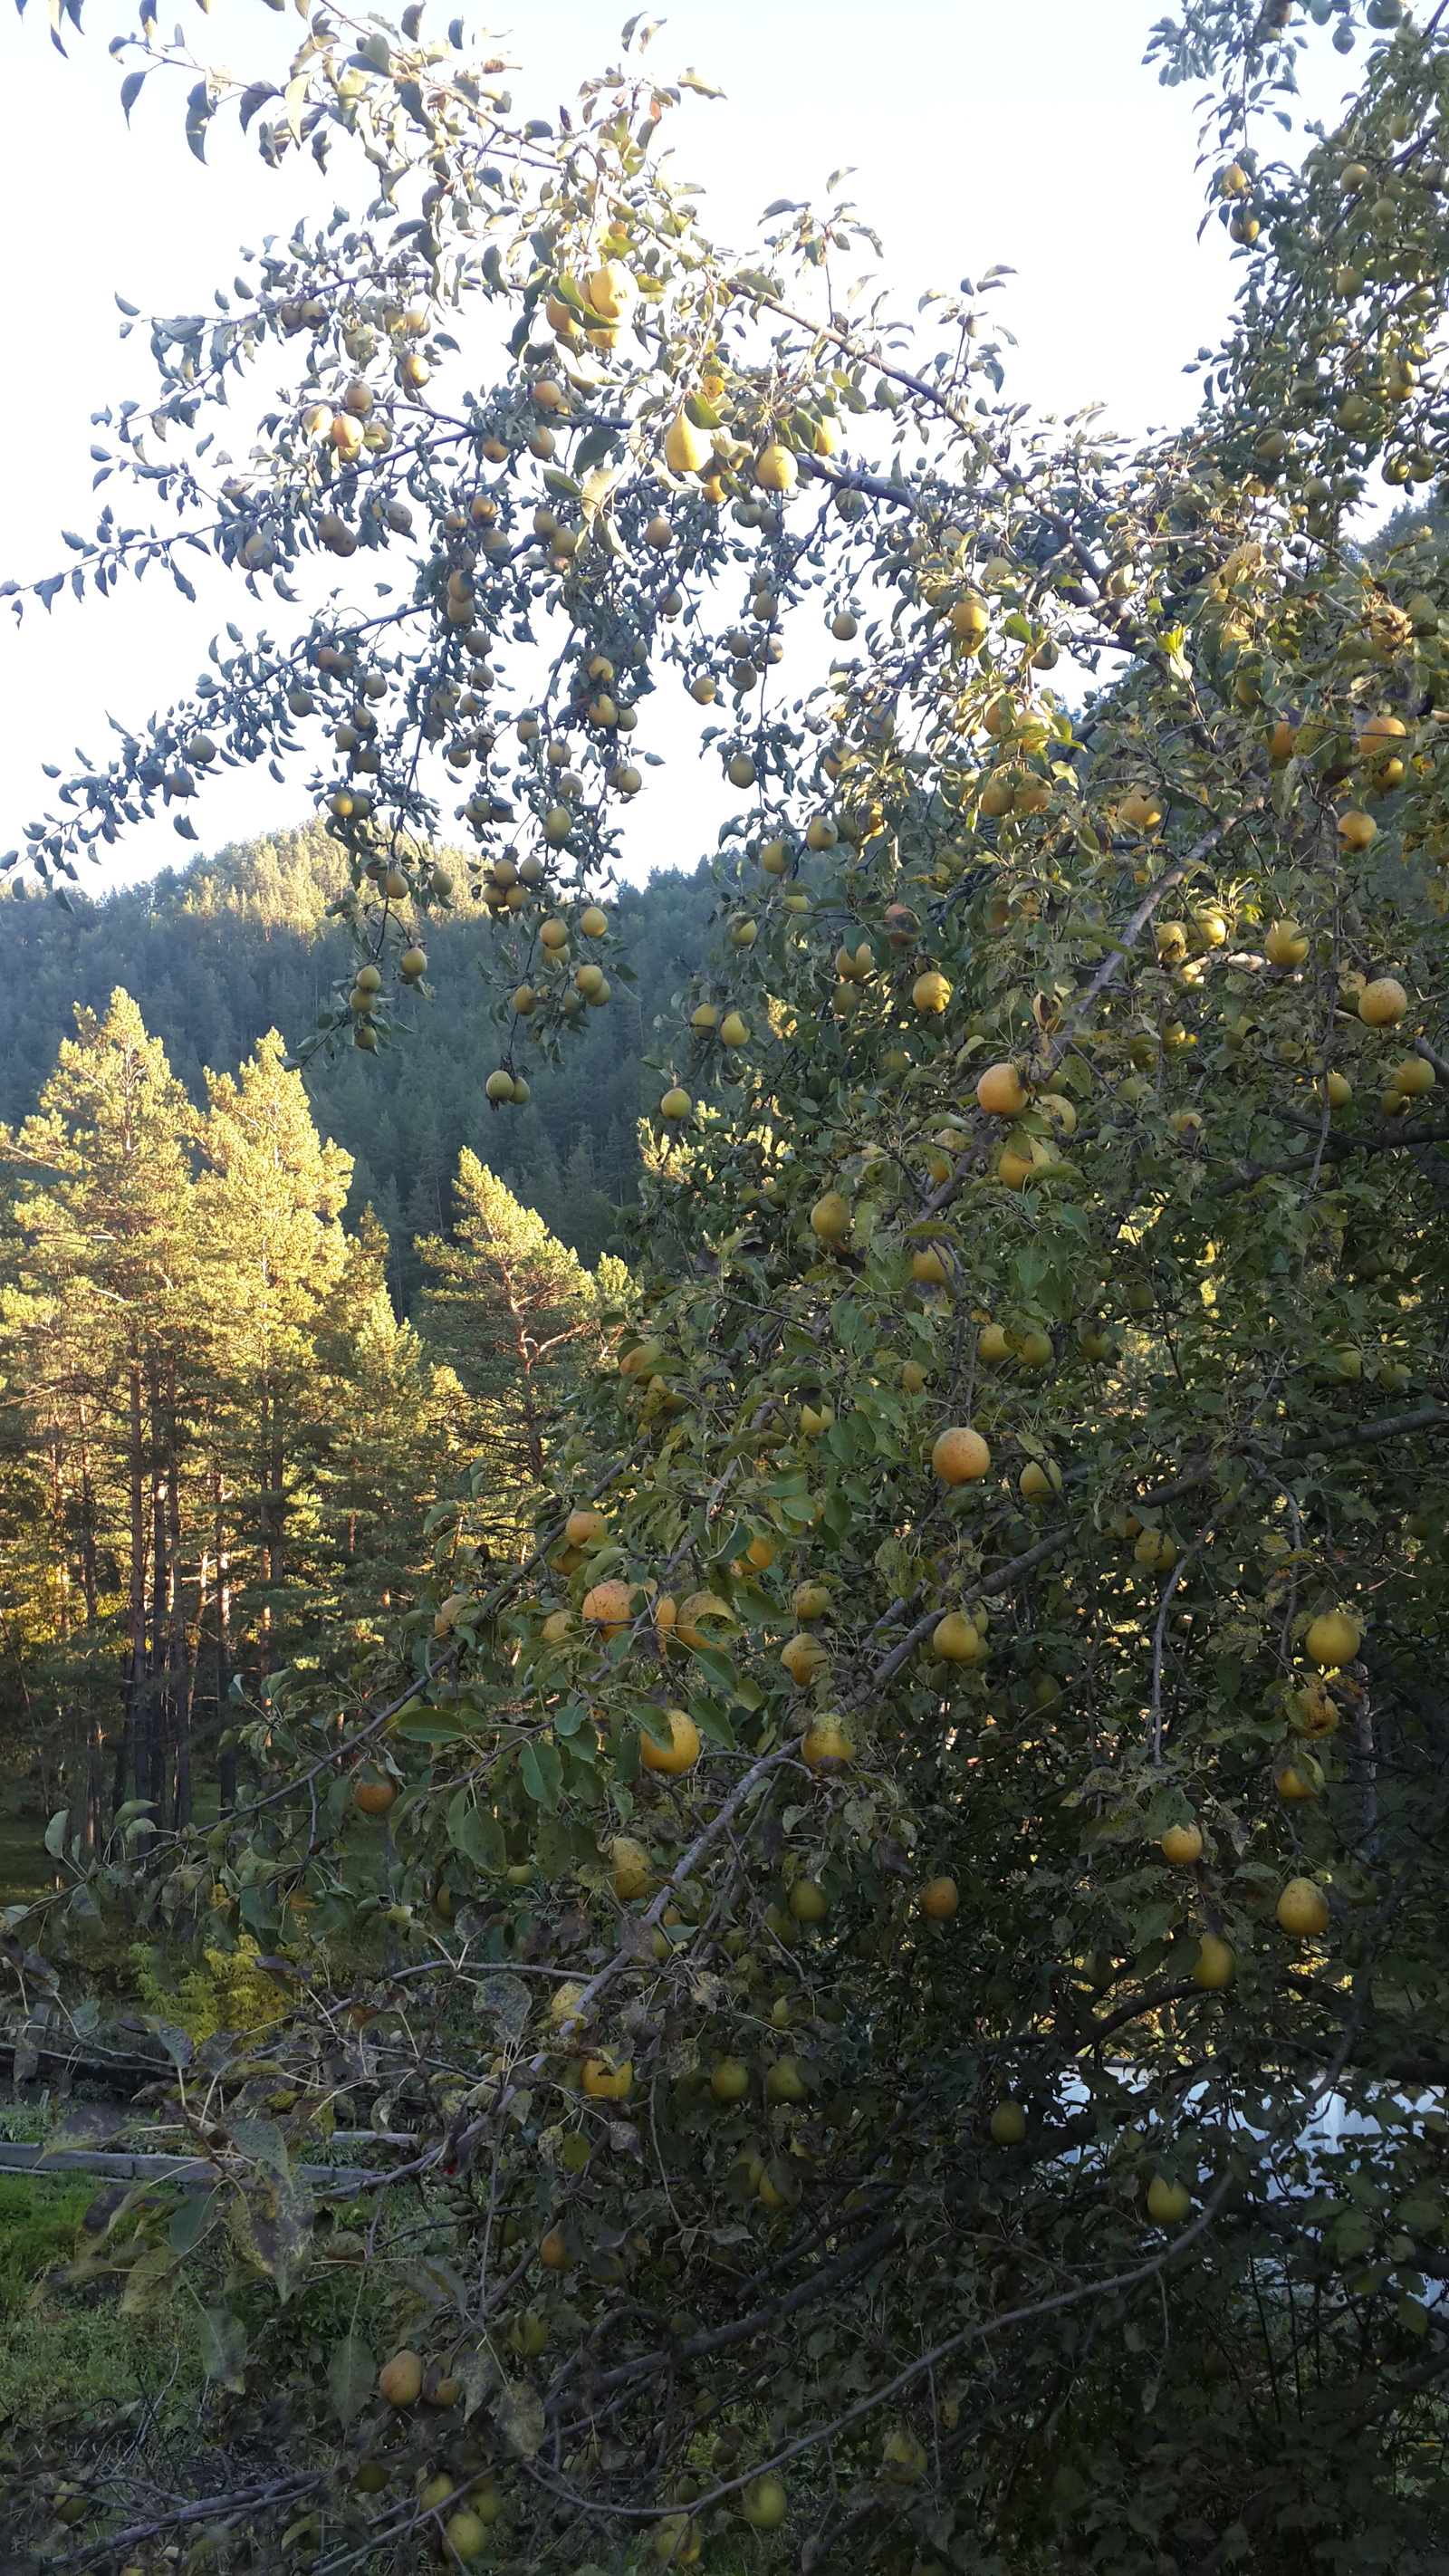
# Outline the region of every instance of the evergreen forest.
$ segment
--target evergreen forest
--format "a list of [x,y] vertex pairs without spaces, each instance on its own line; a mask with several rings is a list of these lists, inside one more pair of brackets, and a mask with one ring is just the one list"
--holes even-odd
[[[586,1036],[537,1085],[528,1109],[500,1120],[483,1097],[496,1046],[480,970],[488,947],[487,925],[462,914],[438,923],[431,942],[432,993],[411,1003],[406,1034],[395,1054],[376,1066],[349,1056],[313,1064],[308,1094],[319,1129],[353,1157],[345,1216],[354,1227],[369,1204],[388,1237],[387,1277],[400,1313],[409,1313],[421,1276],[411,1245],[417,1234],[448,1229],[450,1185],[463,1147],[472,1147],[591,1267],[614,1234],[613,1207],[638,1195],[638,1118],[652,1103],[641,1066],[658,1020],[703,957],[711,898],[708,878],[658,874],[645,889],[620,892],[638,983],[619,986],[609,1009],[590,1015]],[[327,913],[347,879],[338,845],[316,823],[240,846],[97,902],[84,884],[69,891],[69,909],[33,900],[4,913],[5,942],[26,995],[25,1010],[8,1016],[0,1049],[0,1120],[14,1124],[35,1108],[79,1005],[104,1013],[117,987],[129,993],[191,1099],[203,1100],[207,1069],[235,1069],[271,1028],[295,1047],[311,1029],[348,948],[345,926]]]

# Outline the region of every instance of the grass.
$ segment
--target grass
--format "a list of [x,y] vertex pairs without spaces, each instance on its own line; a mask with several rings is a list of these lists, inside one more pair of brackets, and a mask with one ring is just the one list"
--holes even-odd
[[41,2178],[0,2173],[0,2319],[10,2320],[23,2309],[34,2282],[71,2258],[81,2217],[96,2191],[94,2177]]
[[161,2317],[128,2316],[114,2302],[83,2309],[47,2297],[8,2324],[0,2356],[0,2422],[34,2435],[60,2420],[106,2426],[126,2407],[164,2400],[168,2421],[194,2412],[203,2377],[200,2355],[183,2306],[174,2301]]
[[47,2277],[70,2262],[81,2218],[100,2186],[94,2176],[44,2177],[0,2174],[0,2422],[35,2432],[58,2418],[107,2421],[128,2404],[153,2398],[169,2384],[172,2404],[199,2386],[202,2366],[189,2323],[190,2302],[171,2300],[159,2314],[127,2314],[116,2300],[47,2285]]

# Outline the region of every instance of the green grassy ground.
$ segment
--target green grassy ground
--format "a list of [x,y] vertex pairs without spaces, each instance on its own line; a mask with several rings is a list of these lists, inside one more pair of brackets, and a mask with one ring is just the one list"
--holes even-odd
[[192,2402],[202,2376],[190,2310],[173,2301],[156,2317],[128,2314],[113,2295],[100,2301],[49,2282],[74,2253],[80,2218],[100,2187],[92,2175],[58,2179],[0,2174],[0,2425],[30,2436],[60,2419],[72,2425],[111,2420],[119,2409],[170,2388],[174,2401],[181,2381]]
[[24,2308],[36,2281],[71,2258],[81,2217],[98,2188],[93,2176],[47,2177],[0,2173],[0,2319],[11,2320]]

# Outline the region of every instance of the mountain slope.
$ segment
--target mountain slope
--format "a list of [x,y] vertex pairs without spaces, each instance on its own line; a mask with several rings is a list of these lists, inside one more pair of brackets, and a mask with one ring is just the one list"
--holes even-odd
[[[703,872],[657,875],[645,889],[623,888],[617,907],[639,980],[594,1014],[558,1069],[530,1070],[531,1100],[525,1110],[492,1111],[483,1090],[498,1053],[476,969],[488,932],[477,919],[436,920],[427,931],[435,999],[417,1004],[413,1038],[385,1056],[313,1063],[308,1083],[318,1124],[356,1159],[349,1218],[371,1200],[393,1239],[392,1288],[406,1306],[418,1284],[411,1237],[449,1227],[452,1177],[461,1151],[469,1146],[590,1262],[611,1235],[610,1204],[631,1196],[638,1167],[636,1120],[657,1087],[639,1073],[654,1021],[703,952],[713,888]],[[335,846],[315,826],[240,845],[92,904],[72,895],[72,912],[39,900],[6,905],[3,918],[13,1006],[0,1029],[0,1117],[11,1124],[33,1107],[79,1002],[103,1011],[116,985],[130,992],[194,1098],[203,1097],[203,1067],[234,1068],[271,1025],[294,1044],[312,1027],[322,996],[347,959],[346,935],[323,916],[341,878]]]

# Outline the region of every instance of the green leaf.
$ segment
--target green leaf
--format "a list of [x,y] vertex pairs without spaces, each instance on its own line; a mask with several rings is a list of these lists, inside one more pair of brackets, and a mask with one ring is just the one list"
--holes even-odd
[[188,97],[185,124],[187,143],[194,156],[204,164],[206,128],[213,113],[205,79],[195,85]]
[[231,2142],[242,2155],[275,2173],[286,2174],[289,2164],[287,2145],[280,2128],[274,2119],[260,2116],[248,2116],[234,2120],[231,2125]]
[[[702,1701],[694,1703],[691,1712],[702,1736],[725,1749],[735,1750],[737,1740],[727,1716],[710,1704]],[[739,1686],[737,1695],[746,1707],[759,1707],[762,1696],[751,1682]],[[754,1693],[753,1699],[747,1697],[746,1693]]]
[[190,2064],[194,2054],[194,2043],[189,2033],[149,2014],[143,2017],[145,2025],[160,2041],[175,2065],[180,2069]]
[[415,1715],[404,1714],[399,1717],[394,1730],[399,1739],[422,1744],[445,1744],[465,1736],[476,1726],[477,1720],[468,1711],[454,1707],[432,1708],[419,1703]]
[[475,1801],[469,1792],[464,1791],[455,1796],[448,1809],[447,1828],[449,1839],[455,1848],[478,1868],[486,1872],[500,1871],[506,1864],[506,1846],[504,1836],[496,1815]]
[[519,2038],[528,2021],[531,2001],[527,1985],[523,1979],[505,1974],[484,1977],[473,1989],[473,2000],[477,2011],[498,2022],[512,2040]]
[[695,1664],[712,1681],[732,1698],[738,1695],[740,1677],[737,1667],[730,1656],[718,1648],[694,1647],[689,1650]]
[[294,2171],[265,2171],[242,2184],[228,2212],[229,2227],[240,2252],[273,2280],[284,2303],[290,2295],[296,2275],[310,2251],[315,2204],[310,2189]]
[[519,1770],[526,1791],[535,1804],[549,1809],[556,1805],[562,1782],[562,1763],[556,1746],[539,1739],[533,1739],[524,1745],[519,1760]]
[[85,2103],[71,2106],[48,2136],[37,2164],[42,2167],[51,2157],[67,2151],[104,2148],[124,2134],[133,2117],[129,2107]]
[[221,2213],[221,2195],[215,2191],[189,2191],[174,2210],[168,2225],[168,2242],[174,2254],[181,2256],[190,2251],[205,2235]]
[[463,2393],[463,2411],[465,2420],[473,2414],[497,2385],[500,2375],[499,2368],[485,2345],[468,2350],[458,2358],[455,2368]]
[[245,2330],[239,2318],[228,2308],[219,2306],[201,2312],[199,2339],[205,2375],[236,2395],[244,2392],[248,2345]]
[[69,1815],[69,1809],[62,1809],[52,1815],[47,1825],[44,1837],[44,1849],[51,1858],[59,1859],[63,1854]]
[[145,2315],[154,2313],[163,2305],[176,2268],[176,2260],[168,2246],[153,2245],[145,2249],[127,2271],[120,2303],[121,2313],[127,2315]]
[[327,2365],[327,2390],[333,2408],[344,2428],[359,2414],[372,2396],[375,2380],[375,2362],[370,2348],[360,2336],[349,2332],[334,2345]]
[[601,425],[588,431],[574,452],[575,465],[580,475],[609,458],[618,448],[618,434],[611,429]]
[[543,2446],[547,2428],[542,2400],[537,2391],[525,2383],[506,2383],[493,2408],[494,2419],[507,2448],[520,2458],[533,2458]]

